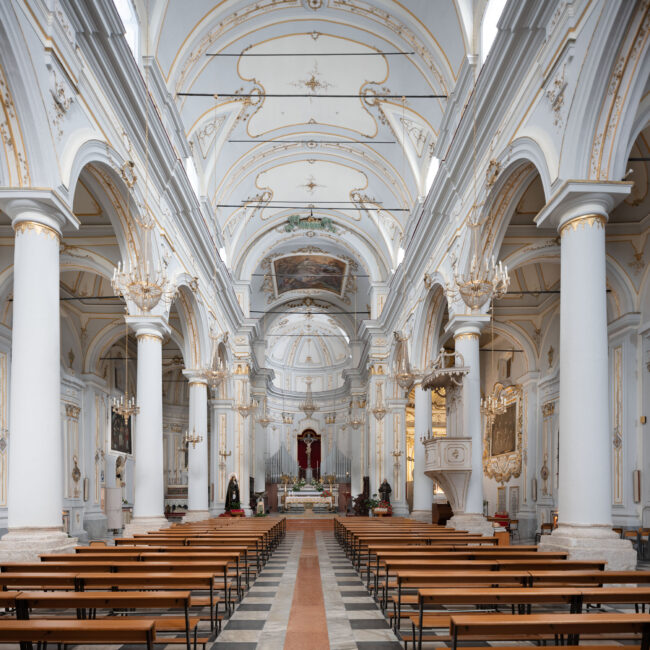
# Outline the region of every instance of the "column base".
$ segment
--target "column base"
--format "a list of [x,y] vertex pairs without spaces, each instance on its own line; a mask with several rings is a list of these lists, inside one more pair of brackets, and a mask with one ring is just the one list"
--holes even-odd
[[432,513],[430,509],[428,510],[413,510],[410,514],[410,518],[414,520],[430,524],[432,523]]
[[561,524],[549,535],[542,535],[539,545],[539,551],[563,551],[568,553],[569,559],[576,560],[602,560],[607,561],[606,570],[634,570],[637,566],[637,554],[629,540],[620,539],[612,530],[610,526],[596,525],[581,525]]
[[0,561],[10,563],[15,562],[36,561],[41,554],[60,553],[73,553],[78,540],[69,536],[59,528],[13,528],[0,539]]
[[169,527],[172,524],[163,516],[159,517],[134,517],[131,522],[125,525],[122,535],[124,537],[131,537],[137,534],[143,534],[160,529]]
[[391,504],[393,516],[398,517],[402,517],[409,518],[409,513],[408,506],[405,502],[399,503]]
[[209,510],[189,510],[183,519],[183,523],[188,522],[202,521],[210,518],[211,516]]
[[459,513],[451,517],[447,522],[447,526],[455,529],[467,531],[468,533],[490,537],[494,536],[494,529],[492,525],[482,514],[474,513]]

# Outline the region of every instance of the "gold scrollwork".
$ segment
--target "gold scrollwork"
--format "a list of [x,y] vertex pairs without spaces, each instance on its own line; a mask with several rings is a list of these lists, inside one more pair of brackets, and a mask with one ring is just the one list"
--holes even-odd
[[470,340],[478,339],[479,335],[477,333],[473,333],[469,332],[471,333],[461,333],[454,336],[455,341]]
[[80,407],[77,406],[72,404],[66,404],[65,407],[66,412],[66,416],[74,419],[78,419],[80,412]]
[[584,229],[587,226],[592,227],[595,225],[604,228],[605,226],[606,220],[602,215],[594,214],[589,214],[583,215],[571,219],[562,225],[560,229],[560,237],[562,237],[569,229],[575,231],[577,230],[579,226]]
[[484,436],[483,461],[484,475],[501,483],[507,482],[512,478],[518,478],[522,470],[522,446],[523,412],[522,404],[523,400],[523,390],[521,385],[505,386],[498,383],[494,385],[494,394],[505,396],[506,408],[514,404],[516,409],[515,422],[515,450],[513,451],[492,456],[490,450],[490,439],[492,423],[486,421],[486,428]]
[[148,341],[160,343],[162,340],[162,336],[149,333],[137,333],[136,337],[138,341]]
[[548,402],[542,405],[542,411],[543,415],[545,418],[550,416],[554,413],[555,409],[555,402],[551,401],[553,402]]
[[14,227],[16,235],[22,234],[28,231],[33,231],[40,235],[45,235],[52,238],[58,242],[60,239],[60,233],[53,228],[37,222],[31,221],[21,221]]

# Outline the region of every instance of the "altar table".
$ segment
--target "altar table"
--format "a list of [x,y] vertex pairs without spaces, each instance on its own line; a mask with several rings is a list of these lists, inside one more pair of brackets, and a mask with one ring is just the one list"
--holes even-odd
[[285,498],[285,508],[292,504],[304,504],[302,505],[311,504],[309,505],[320,504],[326,505],[331,509],[333,506],[333,497],[329,496],[302,495],[298,493],[287,494]]

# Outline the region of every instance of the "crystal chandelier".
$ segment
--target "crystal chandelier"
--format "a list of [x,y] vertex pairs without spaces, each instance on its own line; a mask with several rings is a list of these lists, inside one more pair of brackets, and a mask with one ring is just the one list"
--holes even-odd
[[183,436],[182,440],[182,444],[186,447],[192,444],[192,447],[195,448],[196,444],[200,444],[203,440],[202,436],[196,434],[195,429],[193,429],[191,436],[187,430],[186,430]]
[[213,337],[212,361],[209,367],[203,371],[204,376],[208,383],[211,389],[216,390],[228,376],[228,372],[222,359],[219,353],[219,346],[215,337]]
[[275,421],[271,418],[267,411],[267,398],[265,395],[262,402],[262,411],[261,416],[257,418],[257,422],[261,425],[263,429],[267,429],[268,425]]
[[354,406],[355,402],[353,404],[350,415],[349,420],[349,424],[354,430],[358,430],[364,421],[363,416],[363,412],[358,408],[359,404],[357,400],[356,404],[358,405],[356,407]]
[[481,399],[481,412],[490,423],[493,422],[495,417],[505,412],[507,407],[505,396],[499,393],[499,396],[493,395],[489,395]]
[[405,390],[409,390],[413,384],[415,377],[411,370],[408,354],[407,338],[401,336],[398,332],[394,332],[394,337],[396,341],[396,354],[397,366],[395,376],[398,385]]
[[382,390],[382,384],[377,384],[377,398],[375,406],[372,410],[374,416],[379,422],[386,416],[387,410],[384,405],[383,401]]
[[124,394],[118,397],[113,397],[112,410],[121,415],[125,422],[125,424],[128,424],[129,418],[139,413],[139,406],[136,406],[135,398],[129,396],[128,383],[128,325],[125,325],[125,387]]
[[[465,304],[473,311],[478,311],[488,300],[502,298],[508,291],[510,280],[506,266],[502,265],[500,260],[497,265],[494,257],[479,259],[477,247],[472,257],[469,271],[460,274],[455,263],[454,268],[454,279],[455,285]],[[475,231],[478,225],[472,224],[471,228]]]
[[237,404],[236,408],[237,410],[243,418],[247,418],[255,409],[257,405],[255,401],[247,398],[247,392],[248,379],[246,378],[243,385],[242,390],[242,401]]
[[299,404],[299,409],[303,411],[308,418],[312,417],[313,413],[319,410],[319,408],[313,400],[312,391],[311,387],[312,381],[311,376],[306,379],[307,386],[306,395],[306,399]]

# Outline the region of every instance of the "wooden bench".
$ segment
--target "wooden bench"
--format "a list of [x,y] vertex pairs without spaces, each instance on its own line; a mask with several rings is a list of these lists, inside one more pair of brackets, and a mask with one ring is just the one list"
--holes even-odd
[[[137,617],[130,615],[125,618],[129,621],[140,619],[155,620],[157,632],[185,632],[185,641],[187,650],[191,650],[191,642],[193,638],[194,650],[199,642],[204,644],[208,642],[208,638],[198,639],[197,633],[200,618],[190,616],[191,596],[189,591],[118,592],[117,592],[20,592],[16,599],[17,618],[25,620],[30,619],[29,612],[34,609],[77,609],[77,617],[83,620],[97,620],[96,609],[166,609],[179,608],[184,611],[184,617],[164,616],[141,616]],[[184,640],[172,638],[164,641],[170,643],[180,642]]]
[[452,615],[449,630],[453,650],[457,650],[459,641],[464,643],[474,640],[524,640],[546,636],[552,639],[560,635],[568,637],[568,644],[577,646],[581,634],[589,635],[598,634],[604,639],[616,639],[628,634],[636,635],[641,641],[640,646],[641,650],[650,650],[650,614],[558,614],[545,614],[513,615],[509,614],[471,615]]
[[130,621],[122,619],[118,620],[67,620],[49,619],[27,620],[10,620],[0,619],[0,643],[29,643],[33,642],[83,645],[98,644],[104,645],[113,644],[145,644],[148,650],[153,650],[155,639],[155,623],[153,619],[137,620]]

